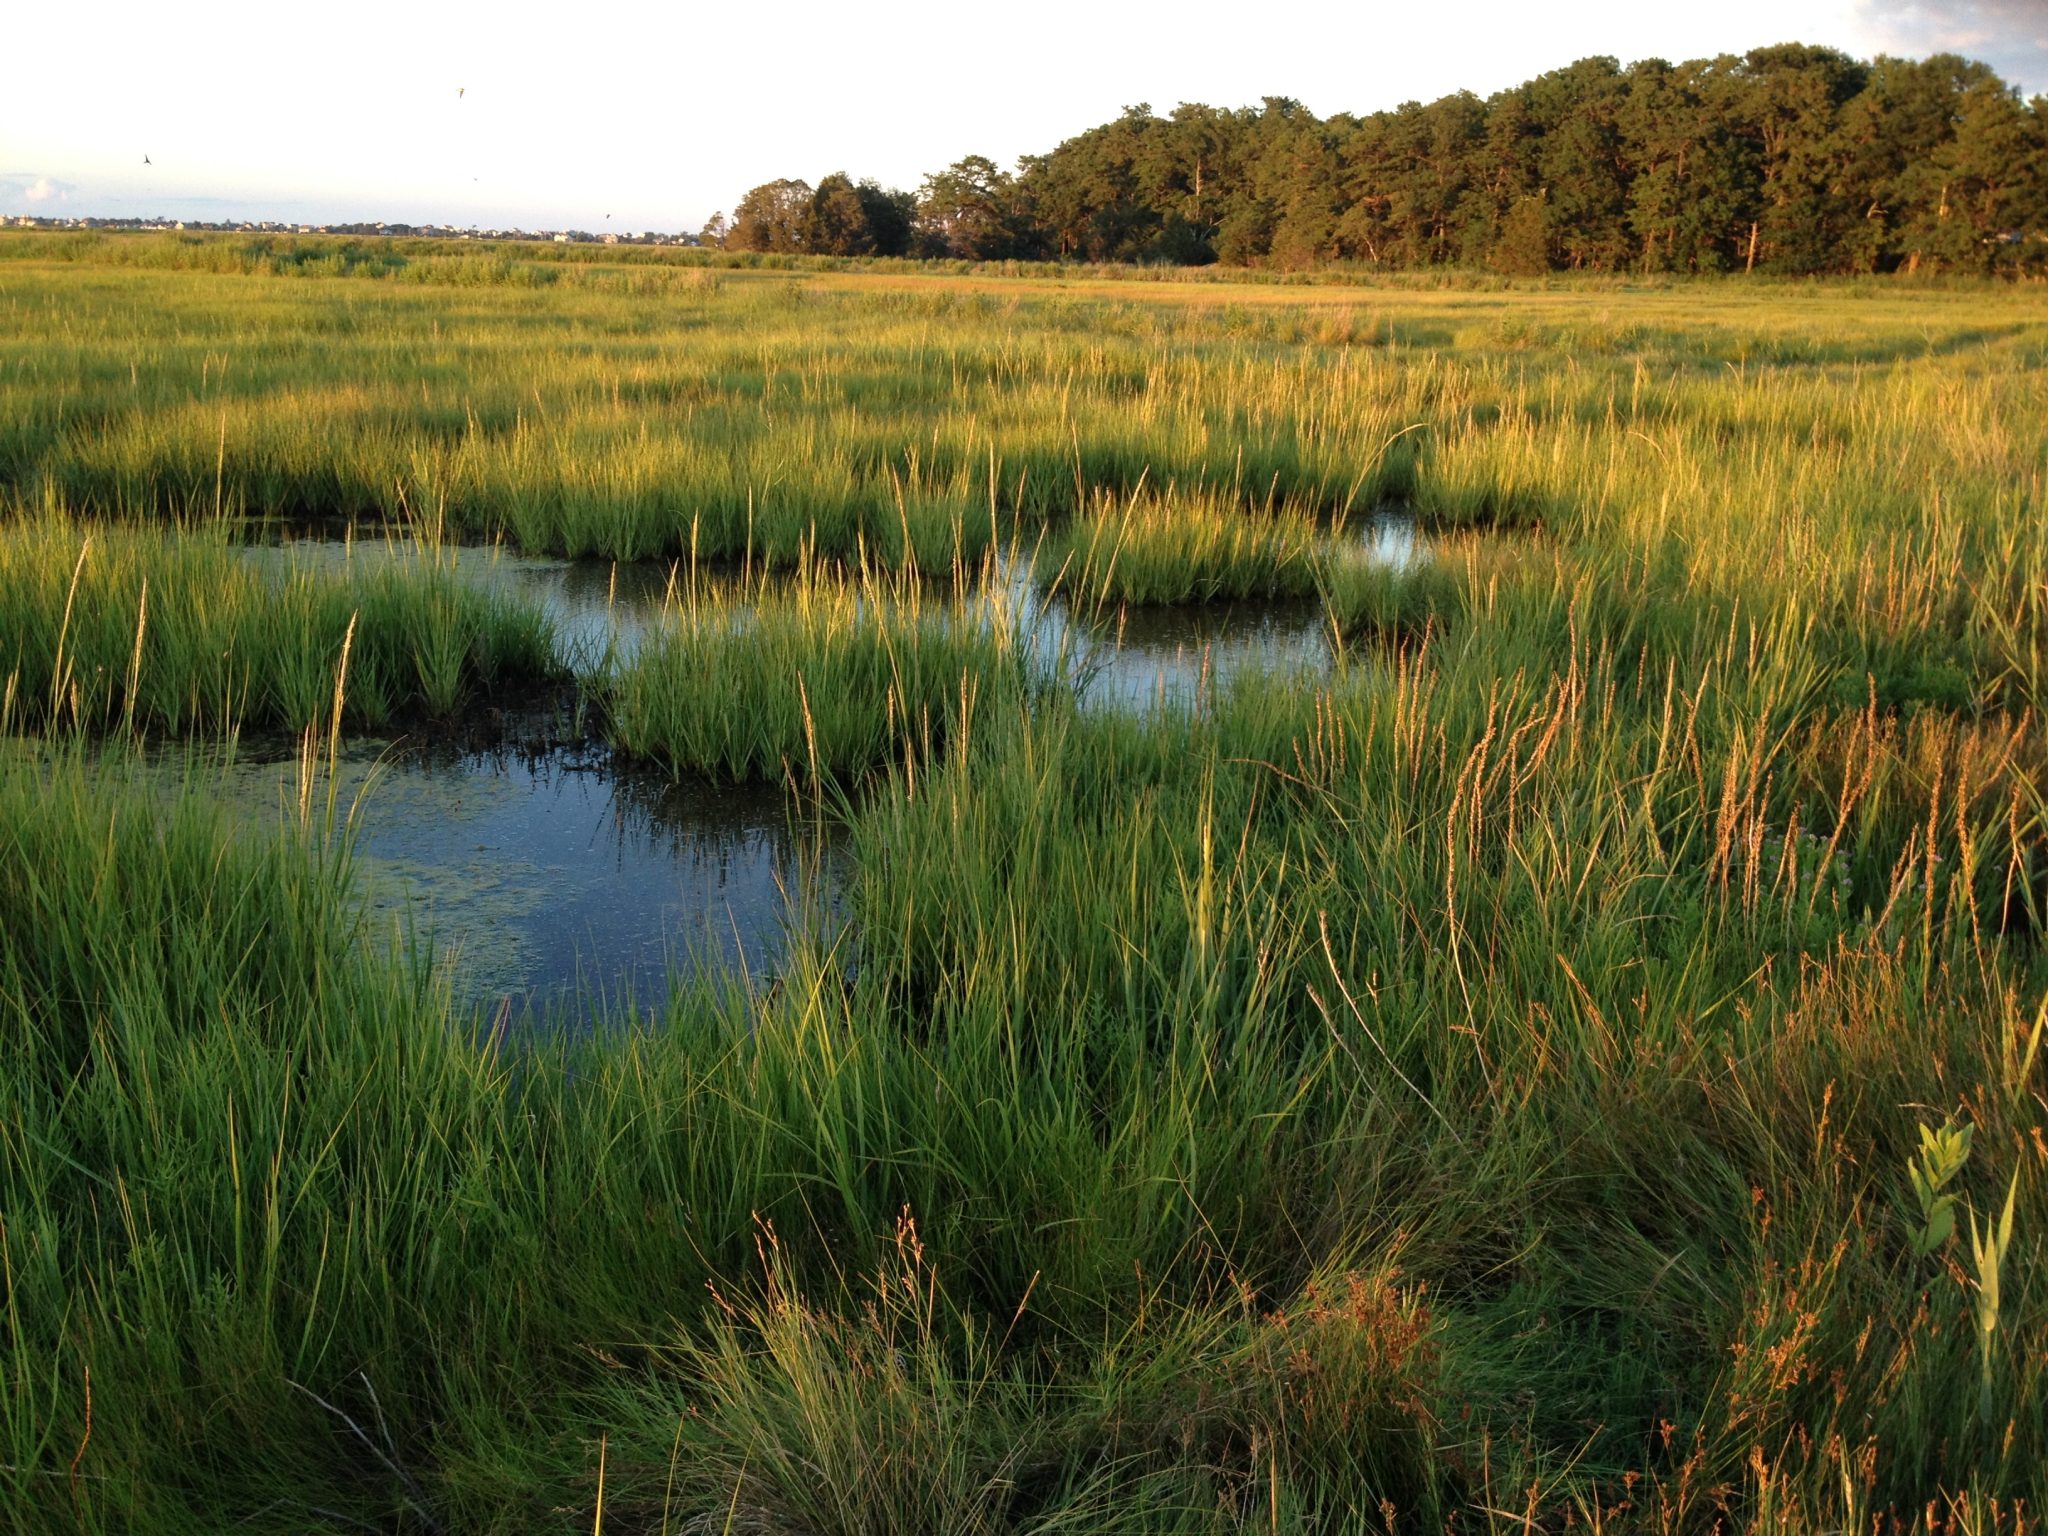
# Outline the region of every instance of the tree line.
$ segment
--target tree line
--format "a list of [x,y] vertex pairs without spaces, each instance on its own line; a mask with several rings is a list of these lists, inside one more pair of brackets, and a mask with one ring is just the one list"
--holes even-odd
[[1394,269],[1451,265],[1508,271],[1837,273],[2048,270],[2048,97],[2023,98],[1988,66],[1953,55],[1862,62],[1830,48],[1788,44],[1684,63],[1588,58],[1483,99],[1468,91],[1375,113],[1319,118],[1289,97],[1234,110],[1185,103],[1162,117],[1144,103],[1006,171],[974,154],[925,179],[915,194],[835,174],[816,185],[784,179],[753,188],[704,238],[737,249],[831,254],[1303,267],[1345,260]]

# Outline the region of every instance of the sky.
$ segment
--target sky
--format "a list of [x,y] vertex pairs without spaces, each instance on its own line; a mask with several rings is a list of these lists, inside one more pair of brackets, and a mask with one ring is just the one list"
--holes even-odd
[[1525,0],[1227,0],[1165,5],[1056,0],[1001,7],[964,0],[884,0],[878,5],[782,0],[780,4],[362,0],[344,5],[279,5],[276,0],[72,0],[0,9],[0,214],[398,222],[625,232],[694,230],[761,181],[845,171],[907,188],[968,153],[1009,165],[1144,101],[1163,113],[1184,100],[1231,107],[1291,95],[1319,114],[1371,111],[1467,88],[1483,95],[1588,55],[1679,60],[1788,41],[1832,45],[1859,57],[1955,51],[1985,61],[2029,94],[2048,91],[2048,0],[1728,0],[1683,7],[1627,0],[1541,5]]

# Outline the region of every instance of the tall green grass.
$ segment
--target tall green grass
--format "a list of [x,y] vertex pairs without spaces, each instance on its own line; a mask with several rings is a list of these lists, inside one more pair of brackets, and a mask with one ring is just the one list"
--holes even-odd
[[766,578],[704,590],[693,568],[641,645],[599,683],[610,739],[624,752],[661,761],[677,771],[722,777],[850,782],[889,762],[914,764],[967,740],[981,716],[1002,722],[1020,711],[1035,686],[1013,617],[993,583],[972,584],[962,568],[947,585],[876,574],[808,571],[787,582]]
[[1317,566],[1330,532],[1316,519],[1288,507],[1248,513],[1237,499],[1213,493],[1183,497],[1170,488],[1149,497],[1141,487],[1127,499],[1098,495],[1091,507],[1037,554],[1035,569],[1090,610],[1119,603],[1176,604],[1247,598],[1301,597],[1315,591]]
[[[0,1509],[25,1530],[1246,1531],[2023,1531],[2048,1493],[2048,1099],[2044,1099],[2048,569],[2037,296],[1850,292],[1278,293],[737,276],[652,304],[580,287],[466,292],[21,264],[0,285],[38,342],[0,351],[6,474],[109,510],[405,504],[480,529],[521,496],[532,543],[698,552],[646,644],[590,677],[619,746],[689,772],[811,781],[846,828],[838,889],[805,891],[779,976],[680,984],[659,1017],[522,1040],[452,1005],[449,980],[361,915],[342,815],[229,824],[196,750],[181,794],[128,774],[124,710],[202,736],[259,711],[329,729],[346,619],[418,690],[417,636],[473,633],[434,604],[466,591],[429,559],[379,600],[358,571],[263,586],[214,536],[93,528],[18,518],[4,536],[18,682],[0,769]],[[1017,632],[983,552],[1041,532],[1106,602],[1314,586],[1339,638],[1329,675],[1239,679],[1184,709],[1083,711]],[[1395,569],[1308,538],[1399,493],[1434,534],[1429,558]],[[142,577],[234,639],[234,686],[208,684],[212,638],[133,656]],[[458,692],[520,669],[463,660]],[[515,614],[503,658],[545,638]]]
[[[204,1529],[225,1508],[281,1529],[320,1520],[543,1526],[599,1501],[626,1527],[713,1525],[737,1508],[765,1529],[1004,1528],[1050,1519],[1109,1529],[1326,1528],[1386,1499],[1404,1520],[1486,1505],[1498,1483],[1535,1515],[1633,1502],[1686,1524],[1720,1506],[1819,1526],[1857,1507],[1911,1511],[1928,1493],[2031,1495],[2043,1437],[2035,1312],[2008,1310],[1983,1420],[1963,1282],[1915,1254],[1897,1205],[1925,1104],[1956,1105],[1987,1149],[1954,1187],[1985,1211],[2023,1169],[2004,1294],[2030,1296],[2042,1265],[2025,1004],[2044,978],[1982,931],[1969,846],[1998,820],[1982,744],[1931,719],[1906,735],[1851,721],[1778,747],[1751,784],[1747,697],[1680,700],[1667,733],[1652,689],[1626,744],[1596,737],[1607,679],[1595,668],[1501,707],[1423,682],[1245,694],[1179,726],[1068,716],[997,737],[888,793],[860,818],[852,937],[799,945],[774,989],[678,992],[659,1030],[512,1050],[361,933],[344,866],[286,819],[269,839],[223,825],[197,776],[171,811],[72,758],[8,755],[0,811],[10,866],[50,872],[11,889],[0,968],[18,1052],[5,1082],[13,1506],[52,1522]],[[1809,837],[1773,824],[1845,738],[1854,779],[1888,786]],[[1916,851],[1933,781],[1961,785],[1932,855]]]
[[987,544],[991,507],[1026,531],[1146,486],[1327,515],[1409,498],[1430,524],[1561,528],[1604,536],[1650,507],[1696,531],[1723,500],[1828,521],[1830,506],[1876,513],[1940,485],[1952,496],[2026,491],[2039,464],[2040,305],[2027,291],[1874,297],[1847,289],[1790,295],[1780,287],[1623,295],[1593,290],[1537,296],[1362,288],[1301,298],[1266,290],[886,281],[852,276],[765,276],[652,294],[483,288],[466,297],[380,285],[24,261],[1,266],[0,482],[97,512],[188,513],[226,505],[282,517],[376,517],[437,508],[451,532],[506,533],[537,552],[797,561],[801,547],[942,566]]
[[[793,1498],[865,1529],[908,1518],[944,1530],[962,1500],[1130,1521],[1164,1492],[1183,1523],[1257,1471],[1270,1414],[1299,1413],[1310,1444],[1396,1470],[1395,1491],[1427,1483],[1420,1441],[1398,1416],[1429,1380],[1426,1319],[1386,1272],[1361,1269],[1357,1318],[1341,1275],[1319,1282],[1298,1325],[1267,1319],[1225,1282],[1221,1244],[1242,1228],[1245,1275],[1297,1273],[1281,1207],[1251,1195],[1280,1146],[1314,1147],[1290,1121],[1285,1073],[1219,1078],[1195,1036],[1161,1062],[1142,1049],[1105,1061],[1078,1028],[1021,1077],[990,1010],[925,1044],[903,1037],[826,951],[800,952],[772,996],[677,995],[659,1032],[514,1053],[450,1012],[444,988],[364,943],[345,867],[288,820],[269,837],[226,826],[205,798],[203,768],[170,810],[68,760],[8,758],[0,788],[0,837],[51,877],[11,889],[0,966],[16,1053],[0,1176],[7,1200],[8,1506],[31,1524],[210,1529],[224,1510],[277,1530],[326,1521],[549,1524],[553,1506],[595,1506],[599,1464],[581,1424],[602,1421],[614,1518],[650,1524],[659,1498],[680,1527]],[[1331,1390],[1360,1393],[1409,1449],[1327,1447],[1311,1384],[1294,1379],[1301,1349],[1342,1369]],[[957,1459],[897,1459],[884,1482],[862,1475],[879,1426],[870,1404]],[[1035,1285],[1030,1226],[982,1204],[989,1198],[1065,1215],[1059,1268]],[[779,1474],[766,1423],[795,1451],[833,1435],[847,1460]],[[1160,1318],[1120,1344],[1081,1342],[1136,1302]],[[958,1262],[945,1296],[906,1297],[905,1267]],[[1128,1164],[1169,1171],[1192,1143],[1232,1154],[1159,1183]],[[903,1204],[925,1211],[932,1256],[907,1259]],[[1088,1375],[1047,1398],[1041,1371],[1068,1351]],[[750,1211],[791,1235],[762,1273]],[[1006,1464],[1039,1484],[1014,1494],[978,1481]],[[1102,1121],[1073,1125],[1066,1106],[1084,1082]],[[862,1271],[880,1276],[882,1314],[861,1312]],[[679,1412],[689,1435],[680,1479],[670,1479]],[[100,893],[130,878],[138,901],[110,907]],[[840,1385],[849,1358],[884,1377]],[[707,1278],[729,1302],[704,1308]]]
[[106,730],[218,731],[242,725],[299,728],[327,721],[340,678],[347,721],[374,728],[410,711],[444,715],[493,691],[528,690],[561,673],[546,617],[463,579],[452,552],[421,552],[417,560],[370,560],[334,572],[280,561],[267,571],[242,556],[221,532],[83,523],[44,511],[0,526],[0,671],[18,717]]

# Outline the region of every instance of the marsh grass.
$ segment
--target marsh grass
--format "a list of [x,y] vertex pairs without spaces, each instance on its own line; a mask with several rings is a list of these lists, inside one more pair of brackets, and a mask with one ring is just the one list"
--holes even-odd
[[[169,802],[89,757],[74,731],[213,731],[262,706],[307,725],[309,805],[362,677],[430,694],[411,646],[469,633],[431,559],[383,611],[350,584],[248,608],[215,536],[93,529],[19,518],[6,536],[16,683],[0,787],[0,1508],[25,1529],[852,1531],[2026,1531],[2048,1492],[2043,900],[2044,329],[2036,295],[1759,289],[1511,294],[923,282],[726,271],[655,304],[566,280],[542,292],[27,263],[0,272],[24,341],[0,344],[6,474],[107,511],[396,497],[460,532],[500,521],[487,478],[528,498],[524,538],[697,551],[647,649],[593,675],[620,744],[685,770],[803,782],[805,811],[845,823],[845,891],[802,912],[778,975],[680,984],[647,1019],[516,1039],[453,1004],[446,976],[362,919],[341,811],[230,824],[199,753]],[[1400,493],[1434,536],[1426,562],[1307,561],[1339,642],[1329,674],[1237,679],[1186,707],[1085,711],[1018,634],[986,548],[1112,548],[1167,593],[1272,579],[1262,519],[1326,528]],[[916,566],[876,544],[921,495],[935,508]],[[778,475],[792,487],[786,554],[757,538]],[[662,488],[688,469],[695,512],[739,519],[708,541]],[[1952,1123],[1970,1150],[1927,1171],[1922,1130]],[[151,650],[166,605],[195,638]],[[487,672],[426,660],[459,693]]]
[[[10,865],[54,872],[9,892],[4,994],[31,1073],[11,1073],[6,1179],[10,1347],[20,1362],[7,1423],[16,1507],[95,1525],[200,1523],[222,1506],[455,1523],[543,1504],[591,1508],[602,1426],[612,1519],[684,1530],[744,1509],[764,1530],[1060,1523],[1107,1529],[1323,1528],[1363,1502],[1415,1514],[1499,1497],[1622,1502],[1690,1520],[1731,1498],[1825,1521],[1842,1483],[1831,1437],[1854,1432],[1849,1486],[1870,1508],[1901,1507],[1932,1485],[2012,1497],[2042,1440],[2033,1320],[2008,1300],[1986,1429],[1967,1285],[1917,1261],[1896,1208],[1920,1102],[1957,1102],[1994,1155],[1947,1186],[1992,1212],[2038,1110],[2005,1047],[2019,975],[1974,922],[1969,844],[1994,838],[1998,804],[1952,733],[1846,721],[1775,747],[1752,791],[1744,689],[1679,700],[1668,728],[1653,685],[1618,740],[1600,726],[1611,679],[1585,657],[1547,690],[1486,705],[1451,678],[1241,692],[1181,723],[1061,715],[985,737],[861,813],[853,928],[794,949],[776,985],[678,990],[658,1029],[506,1047],[429,975],[365,945],[344,865],[283,815],[271,841],[225,823],[195,775],[170,815],[64,754],[7,757],[0,807]],[[1841,737],[1882,788],[1783,848],[1774,826]],[[2040,1284],[2040,1185],[2023,1178],[2000,1277],[2007,1299]],[[1930,777],[1959,786],[1935,857],[1915,853]],[[82,1272],[122,1278],[122,1306],[72,1293]],[[229,1462],[205,1450],[231,1428],[263,1448]],[[877,1459],[879,1422],[920,1454]],[[750,1212],[790,1234],[763,1258]]]
[[189,530],[83,523],[46,509],[0,526],[0,677],[9,678],[18,718],[95,730],[144,729],[196,734],[245,725],[301,729],[327,714],[345,641],[351,649],[345,704],[350,724],[379,727],[409,712],[443,716],[496,692],[529,689],[561,674],[546,618],[462,579],[451,552],[421,548],[409,559],[369,561],[337,571],[291,566],[262,571],[240,556],[219,527]]
[[914,765],[967,742],[980,718],[1013,718],[1037,686],[1000,586],[962,571],[937,585],[865,569],[853,573],[814,566],[785,581],[766,576],[706,592],[695,572],[679,572],[660,620],[630,657],[605,674],[600,684],[610,738],[622,751],[662,762],[674,770],[727,778],[852,783],[871,770],[893,762]]
[[1329,532],[1314,518],[1289,508],[1248,513],[1236,499],[1214,494],[1180,495],[1172,488],[1147,496],[1142,485],[1127,498],[1098,494],[1085,514],[1073,520],[1033,562],[1075,602],[1092,611],[1121,604],[1172,604],[1248,598],[1300,597],[1315,591],[1316,565]]

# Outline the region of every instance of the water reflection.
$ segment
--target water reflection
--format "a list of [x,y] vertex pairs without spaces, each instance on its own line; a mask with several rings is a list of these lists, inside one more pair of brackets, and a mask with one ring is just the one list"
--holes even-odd
[[[832,852],[815,826],[795,824],[781,788],[685,783],[624,767],[600,747],[465,752],[362,741],[345,751],[335,776],[336,803],[354,812],[359,873],[375,930],[407,932],[445,958],[460,1000],[492,1008],[508,1002],[515,1016],[631,996],[643,1009],[666,998],[672,977],[717,966],[761,977],[780,968],[791,904],[831,885]],[[296,801],[300,765],[292,761],[239,762],[225,772],[222,792],[250,815]]]
[[1326,670],[1332,660],[1320,606],[1312,601],[1251,601],[1180,606],[1122,606],[1078,613],[1057,598],[1045,607],[1047,631],[1038,643],[1064,649],[1076,674],[1083,708],[1126,710],[1198,705],[1243,673],[1266,675]]
[[[1044,596],[1030,559],[1016,558],[1002,569],[1009,602],[1041,665],[1065,664],[1077,680],[1082,707],[1126,711],[1199,705],[1239,676],[1325,671],[1333,662],[1321,603],[1313,599],[1253,600],[1181,605],[1076,604],[1062,595]],[[1405,570],[1430,557],[1411,515],[1386,509],[1334,535],[1324,554]]]
[[1396,571],[1407,571],[1430,558],[1430,547],[1420,532],[1413,513],[1397,508],[1383,508],[1362,521],[1357,530],[1356,552],[1369,563],[1387,567]]
[[538,604],[553,621],[565,663],[580,670],[595,667],[608,657],[622,660],[635,652],[648,632],[658,624],[665,607],[686,597],[689,575],[673,562],[547,561],[519,557],[504,571],[489,566],[480,575],[508,594]]
[[[344,806],[361,796],[357,848],[372,910],[449,955],[461,998],[492,1008],[509,1001],[516,1013],[554,1008],[591,993],[650,1002],[664,998],[672,975],[716,963],[759,976],[779,968],[791,902],[834,886],[833,852],[817,828],[795,828],[781,788],[683,784],[625,767],[595,743],[540,752],[468,751],[375,741],[356,744],[341,762],[336,790]],[[998,562],[992,622],[1013,622],[1040,665],[1074,678],[1084,707],[1117,711],[1199,705],[1236,676],[1326,669],[1332,661],[1320,606],[1314,600],[1085,609],[1041,593],[1028,557]],[[430,555],[481,586],[539,605],[552,617],[565,662],[587,671],[630,655],[673,603],[690,599],[690,575],[672,565],[536,559],[483,548],[440,548]],[[423,558],[418,545],[382,539],[296,539],[247,551],[252,562],[276,575]],[[1411,519],[1383,513],[1334,536],[1329,554],[1400,567],[1428,557]],[[229,770],[227,792],[257,808],[297,797],[297,762],[243,762]],[[724,583],[706,575],[697,584],[707,599]]]
[[[714,968],[761,976],[780,969],[792,902],[828,898],[835,881],[827,835],[814,825],[795,826],[783,788],[682,782],[625,764],[596,742],[529,752],[505,746],[475,751],[372,739],[352,744],[339,764],[334,790],[339,806],[355,805],[358,866],[374,922],[401,927],[445,957],[461,1001],[526,1014],[630,996],[643,1006],[665,999],[672,977]],[[586,673],[630,656],[672,603],[689,597],[689,577],[672,566],[532,558],[484,547],[423,547],[404,538],[293,538],[246,548],[245,559],[275,579],[435,560],[478,586],[547,612],[564,662]],[[297,798],[299,767],[296,761],[242,761],[228,771],[223,790],[251,814]]]

